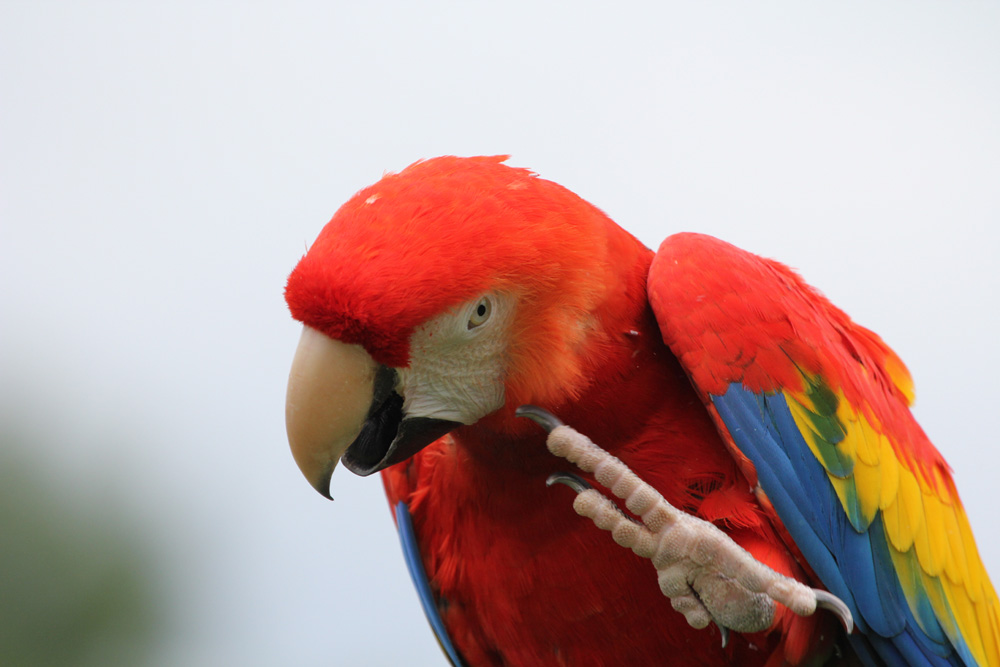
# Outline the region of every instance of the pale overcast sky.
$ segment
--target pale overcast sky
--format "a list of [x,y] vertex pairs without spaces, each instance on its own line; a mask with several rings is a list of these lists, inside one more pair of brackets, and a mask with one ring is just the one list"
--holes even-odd
[[917,382],[917,417],[952,465],[988,567],[1000,578],[1000,522],[995,519],[1000,451],[996,442],[1000,270],[1000,8],[994,3],[896,2],[639,3],[23,2],[0,2],[0,417],[38,436],[31,453],[80,502],[103,497],[125,506],[145,527],[170,605],[171,621],[158,659],[164,665],[444,665],[406,574],[380,481],[336,472],[330,504],[303,481],[288,452],[283,423],[284,384],[299,330],[283,306],[282,287],[288,272],[337,207],[359,188],[422,157],[499,153],[575,190],[654,248],[670,232],[703,231],[792,265],[856,319],[881,334],[908,364]]

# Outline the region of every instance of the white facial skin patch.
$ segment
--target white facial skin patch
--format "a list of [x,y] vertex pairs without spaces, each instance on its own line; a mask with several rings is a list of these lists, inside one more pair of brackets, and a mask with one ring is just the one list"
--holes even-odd
[[410,367],[398,369],[398,391],[404,398],[404,411],[407,416],[433,418],[471,424],[503,406],[508,326],[514,314],[514,298],[508,295],[485,294],[428,321],[416,329],[410,339]]

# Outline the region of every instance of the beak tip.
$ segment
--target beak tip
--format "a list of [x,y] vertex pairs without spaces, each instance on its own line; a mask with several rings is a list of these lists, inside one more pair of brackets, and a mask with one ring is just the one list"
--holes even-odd
[[325,498],[332,501],[333,499],[330,493],[331,482],[334,466],[329,466],[317,480],[312,484],[313,488]]

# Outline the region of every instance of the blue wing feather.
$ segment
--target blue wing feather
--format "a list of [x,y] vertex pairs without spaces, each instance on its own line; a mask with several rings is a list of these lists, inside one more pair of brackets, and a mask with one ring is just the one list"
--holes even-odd
[[[831,592],[841,598],[849,607],[861,632],[865,627],[848,586],[832,554],[828,531],[822,529],[826,519],[815,520],[817,515],[826,516],[821,510],[827,503],[816,497],[809,499],[800,481],[808,476],[799,473],[789,459],[788,450],[781,447],[778,431],[767,428],[768,423],[779,424],[783,418],[782,411],[772,406],[765,408],[774,421],[760,419],[760,404],[757,395],[734,384],[725,395],[713,397],[713,403],[738,447],[755,464],[761,485],[789,532],[813,569]],[[817,486],[817,496],[823,496],[824,486]]]
[[420,556],[412,523],[411,515],[405,502],[399,501],[396,506],[395,511],[397,526],[406,564],[428,621],[431,626],[442,648],[449,660],[454,667],[463,667],[464,663],[459,656],[448,635],[434,599]]
[[891,559],[880,516],[876,516],[866,532],[854,530],[822,465],[812,454],[792,416],[784,395],[780,393],[756,394],[739,383],[732,383],[724,395],[712,395],[711,400],[734,442],[756,467],[759,483],[798,547],[825,586],[847,604],[855,618],[857,629],[850,637],[853,647],[864,662],[871,665],[885,664],[943,666],[964,664],[963,657],[974,665],[967,650],[956,653],[931,613],[932,623],[925,623],[926,633],[916,621],[908,605]]

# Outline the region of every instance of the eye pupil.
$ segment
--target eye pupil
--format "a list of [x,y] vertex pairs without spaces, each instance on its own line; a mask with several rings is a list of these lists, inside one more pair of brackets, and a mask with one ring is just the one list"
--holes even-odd
[[476,305],[469,315],[469,320],[467,326],[470,330],[480,326],[486,322],[489,318],[491,313],[491,304],[489,299],[484,296]]

